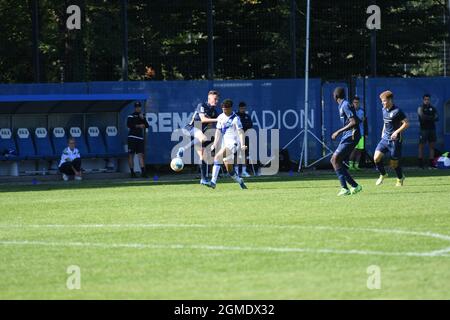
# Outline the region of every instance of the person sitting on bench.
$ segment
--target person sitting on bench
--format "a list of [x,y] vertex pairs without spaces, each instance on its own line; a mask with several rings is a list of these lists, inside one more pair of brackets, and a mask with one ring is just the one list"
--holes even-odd
[[70,138],[68,141],[68,147],[64,149],[62,154],[61,159],[59,166],[59,170],[62,174],[63,180],[68,181],[70,176],[74,176],[74,180],[82,180],[81,164],[81,160],[79,150],[75,147],[75,143],[76,143],[74,138]]

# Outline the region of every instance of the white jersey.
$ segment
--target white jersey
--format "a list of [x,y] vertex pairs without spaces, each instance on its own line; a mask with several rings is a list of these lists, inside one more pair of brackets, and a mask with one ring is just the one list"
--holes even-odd
[[223,113],[218,116],[216,128],[220,130],[222,134],[223,138],[223,145],[235,144],[239,144],[239,139],[238,130],[243,128],[242,124],[239,117],[234,112],[229,116],[227,116]]
[[80,158],[80,154],[78,149],[76,148],[75,147],[72,151],[68,146],[67,148],[65,148],[61,156],[61,160],[59,166],[59,167],[64,163],[70,161],[70,162],[76,159],[76,158]]

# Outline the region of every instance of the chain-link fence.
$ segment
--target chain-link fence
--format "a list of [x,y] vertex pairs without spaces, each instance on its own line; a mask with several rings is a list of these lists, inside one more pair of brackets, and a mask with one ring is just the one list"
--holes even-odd
[[[192,1],[174,0],[170,1],[114,0],[30,0],[26,1],[2,0],[0,6],[0,83],[108,81],[131,80],[252,79],[303,77],[304,68],[306,17],[306,0],[210,0]],[[370,75],[385,76],[445,76],[449,73],[448,20],[447,0],[400,1],[374,0],[311,0],[311,76],[328,80]],[[373,12],[367,13],[367,8],[375,3],[380,9],[381,29],[374,31],[368,30],[366,22]],[[66,10],[71,4],[80,7],[81,29],[69,30],[65,22],[73,16]]]

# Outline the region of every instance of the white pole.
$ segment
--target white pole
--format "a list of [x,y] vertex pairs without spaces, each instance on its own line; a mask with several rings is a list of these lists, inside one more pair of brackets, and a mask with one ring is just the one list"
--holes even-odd
[[310,0],[307,0],[306,28],[306,38],[305,61],[305,95],[304,118],[304,167],[306,168],[308,164],[308,123],[309,101],[309,59],[310,37]]

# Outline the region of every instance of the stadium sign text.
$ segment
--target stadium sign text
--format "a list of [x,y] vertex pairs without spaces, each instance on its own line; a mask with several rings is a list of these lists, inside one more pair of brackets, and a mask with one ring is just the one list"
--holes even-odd
[[[260,129],[284,129],[291,130],[304,128],[304,110],[287,109],[282,111],[263,110],[260,114],[255,111],[251,112],[251,118],[255,126]],[[146,115],[149,126],[149,131],[154,133],[163,132],[172,132],[178,128],[182,128],[192,119],[192,113],[184,112],[176,112],[172,113],[168,112],[161,112],[157,113],[147,113]],[[315,123],[314,114],[314,110],[310,110],[310,114],[308,118],[308,128],[313,129]]]

